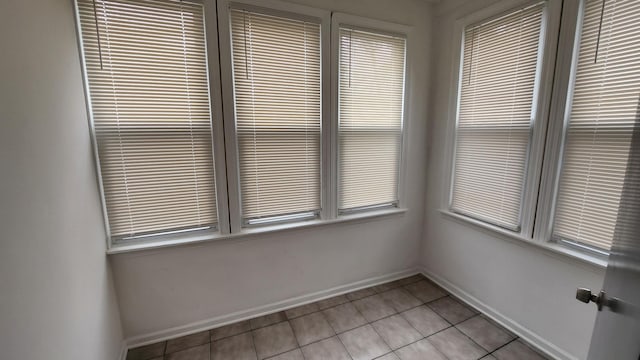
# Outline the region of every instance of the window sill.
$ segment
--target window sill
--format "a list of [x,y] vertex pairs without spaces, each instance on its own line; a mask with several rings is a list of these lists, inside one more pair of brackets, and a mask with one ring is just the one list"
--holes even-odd
[[150,240],[143,242],[124,244],[113,244],[107,251],[108,255],[178,246],[213,241],[241,238],[256,235],[282,232],[287,230],[302,229],[334,224],[349,223],[353,223],[361,221],[371,221],[378,218],[403,214],[409,210],[405,208],[394,208],[355,214],[343,215],[334,219],[322,220],[322,219],[275,225],[251,228],[247,228],[238,233],[229,234],[213,233],[202,235],[185,235],[173,238],[160,240]]
[[465,225],[471,225],[493,235],[497,234],[499,238],[511,241],[518,244],[525,244],[534,248],[554,254],[559,254],[566,258],[588,264],[596,267],[602,269],[606,268],[608,263],[606,259],[550,242],[542,242],[533,240],[516,233],[467,217],[463,215],[457,214],[445,209],[439,209],[440,213],[452,219]]

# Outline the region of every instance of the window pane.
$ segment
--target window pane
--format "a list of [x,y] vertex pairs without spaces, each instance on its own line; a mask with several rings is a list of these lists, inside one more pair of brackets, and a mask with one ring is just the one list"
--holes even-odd
[[339,73],[339,209],[344,210],[381,205],[396,205],[398,200],[398,175],[402,136],[405,53],[405,39],[401,37],[379,34],[345,28],[340,28]]
[[606,250],[610,248],[615,228],[634,125],[640,115],[640,59],[638,55],[640,51],[640,2],[633,0],[620,0],[610,1],[590,0],[585,3],[573,89],[573,96],[567,126],[563,163],[560,179],[556,209],[554,232],[556,238],[578,242]]
[[300,217],[277,217],[282,215],[305,213],[315,217],[320,211],[320,149],[321,93],[320,24],[268,15],[248,11],[233,9],[231,15],[236,124],[239,158],[242,216],[245,223],[260,223],[256,218],[272,217],[276,220],[292,220]]
[[204,31],[203,6],[195,3],[169,0],[148,1],[136,0],[78,0],[84,54],[90,93],[94,127],[99,155],[104,192],[112,238],[127,238],[143,234],[189,229],[214,227],[217,221],[212,149],[211,118]]
[[544,4],[538,4],[484,23],[466,28],[464,34],[464,44],[456,136],[455,159],[451,208],[454,211],[514,230],[519,230],[522,195],[528,155],[529,141],[532,125],[534,97],[538,64],[539,44],[543,16]]

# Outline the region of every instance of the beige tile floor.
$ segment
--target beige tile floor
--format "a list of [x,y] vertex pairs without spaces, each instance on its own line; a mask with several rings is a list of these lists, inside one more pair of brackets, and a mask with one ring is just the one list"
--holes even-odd
[[371,359],[392,360],[539,360],[546,359],[515,336],[456,299],[421,275],[410,277],[360,290],[273,314],[170,340],[129,350],[127,360],[312,360],[367,360]]

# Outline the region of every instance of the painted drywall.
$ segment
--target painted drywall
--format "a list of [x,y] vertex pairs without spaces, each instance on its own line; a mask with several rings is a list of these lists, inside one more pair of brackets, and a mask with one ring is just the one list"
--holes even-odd
[[430,145],[426,207],[425,236],[422,252],[422,265],[430,272],[444,279],[468,293],[504,316],[509,318],[572,357],[580,359],[586,358],[596,314],[595,307],[578,303],[574,298],[576,287],[582,286],[600,289],[604,276],[604,270],[560,255],[556,255],[520,242],[507,240],[493,233],[453,219],[440,213],[442,194],[448,192],[448,184],[444,183],[443,176],[450,166],[444,162],[447,141],[446,131],[453,59],[453,46],[459,46],[459,42],[453,41],[453,30],[455,19],[495,2],[485,0],[461,1],[443,1],[436,10],[437,15],[433,25],[433,33],[437,34],[432,51],[433,79],[431,84],[432,106],[430,110]]
[[43,359],[78,360],[114,360],[119,358],[123,339],[114,289],[105,252],[105,235],[92,157],[76,38],[73,6],[71,0],[2,0],[0,7],[0,178],[0,358],[8,360]]
[[426,150],[426,122],[429,57],[430,4],[423,1],[401,0],[354,0],[350,1],[330,0],[297,0],[301,4],[414,26],[414,37],[408,48],[409,70],[409,145],[406,187],[408,213],[370,221],[326,226],[191,245],[116,255],[112,255],[112,264],[126,338],[136,338],[147,334],[193,323],[361,280],[412,268],[418,264],[423,220]]

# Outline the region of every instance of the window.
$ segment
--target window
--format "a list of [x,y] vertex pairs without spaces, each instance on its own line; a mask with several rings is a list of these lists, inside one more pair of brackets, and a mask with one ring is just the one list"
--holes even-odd
[[601,250],[609,250],[614,235],[633,131],[640,115],[640,39],[640,23],[637,18],[640,13],[640,2],[633,0],[590,0],[583,3],[581,28],[578,29],[577,54],[574,67],[574,78],[570,87],[572,94],[567,105],[566,136],[558,193],[553,234],[555,238],[578,243]]
[[95,141],[97,146],[105,206],[108,215],[111,240],[136,239],[151,235],[192,230],[214,230],[217,222],[216,190],[213,167],[211,114],[203,13],[203,5],[194,2],[162,0],[156,1],[128,0],[77,0]]
[[536,91],[541,46],[540,42],[544,11],[544,4],[536,4],[478,24],[468,26],[464,29],[463,50],[459,88],[459,100],[457,116],[453,181],[450,206],[453,211],[512,230],[520,231],[522,203],[533,123],[535,117]]
[[298,220],[318,217],[321,207],[320,195],[321,173],[320,169],[321,137],[321,79],[320,24],[311,20],[284,17],[233,8],[231,12],[231,25],[235,104],[235,111],[242,222],[244,226],[290,220]]
[[[460,71],[455,147],[453,154],[450,209],[482,226],[506,228],[508,233],[527,240],[548,243],[549,247],[566,253],[602,259],[609,252],[618,227],[623,188],[629,177],[635,176],[629,166],[630,149],[633,135],[638,130],[640,114],[640,37],[640,2],[632,0],[584,0],[573,2],[551,0],[541,3],[531,2],[524,8],[507,11],[496,17],[461,27],[463,38]],[[495,8],[496,13],[512,4],[506,1]]]
[[341,26],[339,30],[339,74],[338,119],[339,157],[338,208],[341,213],[390,206],[398,206],[398,184],[399,168],[402,144],[405,56],[405,36],[379,33]]
[[[341,51],[334,53],[342,77],[332,85],[331,12],[283,2],[255,0],[77,0],[77,16],[92,132],[109,235],[110,252],[115,252],[218,238],[231,234],[252,233],[325,222],[352,211],[385,210],[341,218],[345,220],[404,211],[398,208],[402,153],[406,27],[334,13],[335,18],[375,25],[366,30],[341,24],[333,42]],[[334,98],[337,105],[339,93],[340,112],[330,116]]]

